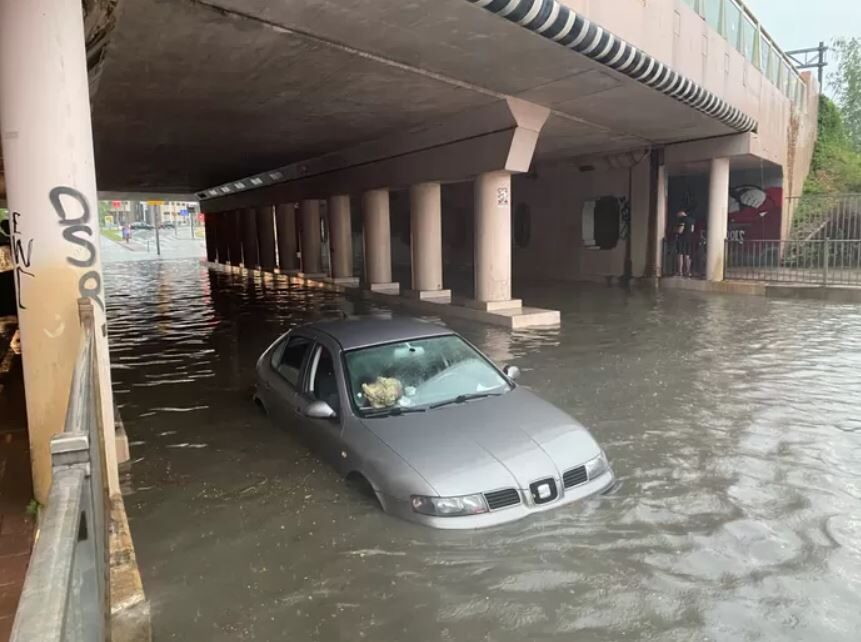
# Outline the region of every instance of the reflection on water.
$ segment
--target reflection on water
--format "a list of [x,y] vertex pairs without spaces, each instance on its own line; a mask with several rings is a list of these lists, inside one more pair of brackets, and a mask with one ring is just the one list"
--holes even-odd
[[506,526],[478,532],[438,532],[385,516],[318,461],[282,427],[273,426],[249,403],[255,358],[275,337],[296,323],[340,312],[380,311],[319,289],[290,285],[276,278],[209,271],[194,261],[110,264],[106,269],[112,353],[117,399],[133,444],[128,507],[145,584],[153,605],[155,639],[210,640],[747,640],[855,640],[861,627],[861,317],[858,307],[677,293],[630,292],[588,286],[548,287],[528,292],[529,301],[564,310],[560,330],[516,332],[458,321],[449,323],[497,360],[521,365],[524,383],[588,424],[610,455],[621,483],[616,493]]

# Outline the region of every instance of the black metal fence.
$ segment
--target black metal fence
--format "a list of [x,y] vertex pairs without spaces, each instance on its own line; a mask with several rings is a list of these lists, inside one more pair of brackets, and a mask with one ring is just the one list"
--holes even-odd
[[772,240],[726,241],[725,256],[725,279],[746,280],[808,284],[861,286],[861,240],[849,239],[834,240],[826,238],[819,240]]
[[663,255],[661,272],[663,277],[679,276],[695,278],[704,278],[706,269],[706,247],[704,243],[693,241],[670,239],[663,239]]
[[789,236],[790,240],[799,241],[832,239],[830,240],[861,240],[861,194],[837,194],[835,195],[807,195],[786,199],[786,213],[792,221],[792,227]]

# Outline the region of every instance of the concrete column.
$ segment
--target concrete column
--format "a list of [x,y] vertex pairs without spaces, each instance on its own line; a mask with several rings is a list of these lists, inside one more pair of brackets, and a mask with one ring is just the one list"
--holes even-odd
[[216,262],[218,259],[218,243],[217,234],[216,215],[212,213],[204,213],[204,226],[207,260],[210,262]]
[[451,293],[443,288],[442,251],[442,220],[441,187],[439,183],[424,183],[410,187],[412,289],[412,295],[424,299],[444,299],[450,301]]
[[722,281],[724,277],[725,243],[727,232],[730,164],[728,158],[718,158],[711,161],[709,176],[709,199],[707,241],[706,278],[710,281]]
[[322,271],[321,252],[320,207],[319,200],[303,200],[300,206],[301,226],[301,247],[302,271],[305,275],[314,276],[321,276]]
[[242,210],[234,210],[228,213],[229,252],[231,265],[238,267],[243,264],[243,231]]
[[215,221],[217,230],[218,250],[218,262],[223,265],[228,265],[230,262],[228,222],[229,212],[220,212],[215,217]]
[[350,199],[349,195],[339,195],[329,198],[328,209],[329,227],[332,252],[331,262],[332,270],[332,277],[335,282],[353,284],[356,280],[353,275],[353,258]]
[[399,292],[399,284],[392,282],[391,257],[391,237],[389,189],[378,189],[366,192],[363,196],[363,226],[365,273],[365,278],[368,288],[372,290],[393,293]]
[[98,202],[94,164],[89,93],[81,2],[70,0],[0,0],[0,125],[13,253],[35,499],[45,503],[51,482],[50,438],[63,430],[72,374],[82,339],[77,300],[83,296],[92,300],[95,313],[97,359],[108,482],[111,494],[119,493],[112,393],[99,239]]
[[279,272],[284,273],[296,273],[299,269],[299,264],[297,256],[298,244],[296,232],[295,203],[277,205],[276,211],[277,239]]
[[509,172],[493,172],[480,175],[475,182],[475,217],[474,224],[475,246],[474,265],[475,299],[478,306],[487,309],[497,309],[519,307],[521,302],[511,300],[511,178]]
[[270,272],[274,272],[276,265],[275,230],[273,208],[271,205],[256,209],[256,223],[259,252],[259,261],[261,269]]
[[664,243],[666,239],[668,196],[668,181],[666,168],[663,164],[658,167],[657,188],[656,244],[654,262],[656,268],[656,274],[660,277],[663,273]]
[[241,211],[242,229],[243,227],[242,238],[243,266],[247,269],[258,269],[260,266],[256,218],[256,211],[250,208]]

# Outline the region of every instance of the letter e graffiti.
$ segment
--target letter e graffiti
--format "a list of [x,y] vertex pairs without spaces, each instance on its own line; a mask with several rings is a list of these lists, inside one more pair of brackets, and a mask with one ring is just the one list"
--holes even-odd
[[15,282],[17,294],[17,302],[20,310],[28,309],[24,303],[24,277],[34,278],[36,276],[30,270],[32,264],[33,244],[33,239],[23,240],[19,226],[20,212],[14,211],[11,214],[11,236],[13,260],[15,267]]

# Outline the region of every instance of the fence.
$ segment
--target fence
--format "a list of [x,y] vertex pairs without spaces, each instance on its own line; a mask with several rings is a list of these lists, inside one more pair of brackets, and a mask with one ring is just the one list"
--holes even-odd
[[39,534],[33,549],[11,636],[11,642],[86,642],[106,640],[109,635],[109,578],[108,541],[109,498],[107,489],[93,309],[90,299],[81,299],[79,303],[82,337],[73,375],[63,432],[53,438],[51,443],[52,481],[47,504],[40,513]]
[[827,195],[807,195],[787,199],[786,209],[792,223],[790,239],[797,241],[833,239],[861,240],[861,194],[832,194]]
[[861,286],[861,239],[836,240],[826,238],[821,240],[789,241],[768,240],[726,241],[725,262],[725,278],[735,280],[749,280],[824,285],[840,285]]

